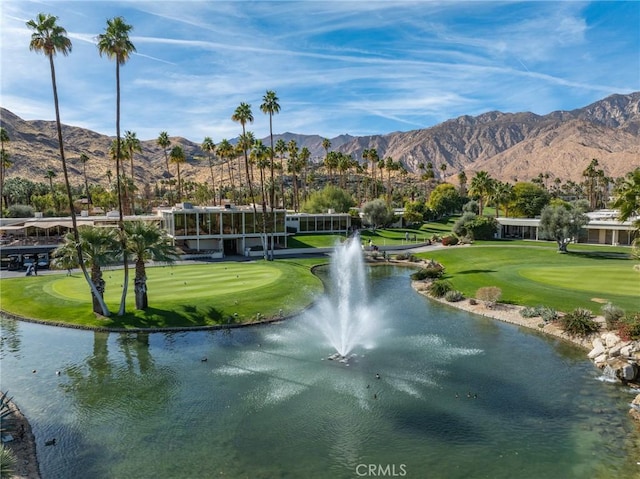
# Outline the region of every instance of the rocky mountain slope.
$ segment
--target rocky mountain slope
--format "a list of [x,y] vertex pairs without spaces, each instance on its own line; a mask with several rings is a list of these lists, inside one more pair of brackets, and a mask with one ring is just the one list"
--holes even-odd
[[[446,121],[431,128],[383,135],[356,137],[345,135],[330,139],[331,149],[350,154],[361,160],[362,150],[375,148],[381,158],[390,157],[403,163],[410,172],[421,173],[421,165],[432,164],[437,175],[443,175],[441,165],[446,164],[445,175],[452,177],[464,169],[470,177],[475,171],[486,170],[494,177],[504,180],[528,180],[542,173],[554,178],[578,181],[592,158],[596,158],[609,176],[618,177],[640,165],[640,91],[625,95],[612,95],[585,107],[571,111],[557,111],[541,116],[529,112],[515,113],[489,112],[475,117],[464,116]],[[24,121],[6,109],[0,109],[0,119],[11,140],[8,150],[14,163],[8,171],[8,176],[21,176],[42,182],[48,168],[61,173],[54,121]],[[91,158],[86,169],[91,182],[107,184],[106,171],[116,169],[108,154],[109,147],[114,138],[81,128],[65,125],[63,131],[71,178],[74,183],[81,183],[82,166],[78,159],[83,152]],[[166,173],[164,153],[153,138],[142,142],[142,152],[135,155],[135,175],[156,182]],[[171,137],[172,145],[180,144],[185,150],[187,163],[180,168],[184,178],[205,182],[209,176],[208,163],[199,145],[183,138]],[[285,133],[274,136],[274,140],[281,138],[287,142],[293,138],[301,148],[305,146],[312,152],[312,161],[323,161],[322,136]]]

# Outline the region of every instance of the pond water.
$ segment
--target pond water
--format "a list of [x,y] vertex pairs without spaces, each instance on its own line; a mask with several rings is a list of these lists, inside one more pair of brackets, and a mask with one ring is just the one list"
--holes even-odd
[[[387,477],[443,478],[581,478],[634,477],[637,473],[638,434],[627,421],[627,411],[633,396],[629,388],[599,381],[600,372],[586,359],[584,351],[508,324],[469,315],[429,301],[411,290],[408,269],[378,266],[366,270],[370,307],[377,312],[379,333],[351,351],[354,357],[346,364],[326,359],[334,351],[312,323],[318,315],[317,307],[282,323],[234,330],[140,334],[112,334],[42,326],[3,319],[0,349],[2,364],[1,388],[13,396],[33,426],[43,478],[328,478]],[[44,446],[44,442],[56,437],[56,446]]]

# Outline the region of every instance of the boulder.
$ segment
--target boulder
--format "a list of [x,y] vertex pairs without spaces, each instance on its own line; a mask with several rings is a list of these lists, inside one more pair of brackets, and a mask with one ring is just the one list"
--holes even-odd
[[601,339],[599,338],[595,338],[592,342],[593,349],[594,348],[596,348],[600,346],[603,346],[603,343]]
[[593,359],[605,353],[605,348],[601,341],[597,345],[598,340],[594,340],[594,347],[588,355],[589,359]]
[[619,375],[620,379],[627,381],[631,381],[635,379],[637,375],[637,365],[629,363],[626,364],[626,365],[621,368],[620,373]]
[[605,345],[607,348],[611,348],[621,341],[618,335],[612,332],[609,332],[605,334],[604,333],[603,337]]
[[629,357],[631,355],[632,351],[632,347],[631,345],[627,345],[620,348],[620,355],[625,357]]
[[599,367],[603,367],[606,364],[608,357],[606,353],[602,353],[604,354],[601,354],[594,359],[594,364]]
[[616,357],[621,355],[621,350],[623,346],[624,343],[617,343],[617,344],[610,348],[608,352],[609,357]]
[[640,407],[640,394],[638,394],[632,402],[632,405]]

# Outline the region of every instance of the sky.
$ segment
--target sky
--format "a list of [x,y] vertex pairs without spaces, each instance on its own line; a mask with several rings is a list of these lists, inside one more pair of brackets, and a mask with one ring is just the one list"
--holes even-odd
[[239,136],[242,127],[230,119],[240,102],[250,103],[255,121],[246,128],[260,138],[269,135],[269,117],[259,110],[266,90],[276,91],[281,111],[273,117],[273,133],[316,134],[329,139],[342,134],[361,136],[422,129],[462,115],[478,115],[488,111],[546,113],[583,107],[614,93],[622,94],[640,90],[640,1],[579,2],[395,1],[184,1],[1,0],[0,5],[0,105],[27,120],[55,120],[49,63],[44,55],[28,50],[32,31],[24,24],[41,12],[55,15],[73,43],[70,55],[54,57],[62,122],[115,137],[115,61],[99,55],[95,38],[105,30],[107,19],[121,15],[133,28],[129,36],[137,51],[121,69],[121,129],[134,131],[141,140],[156,139],[161,131],[199,143],[208,135],[216,143]]

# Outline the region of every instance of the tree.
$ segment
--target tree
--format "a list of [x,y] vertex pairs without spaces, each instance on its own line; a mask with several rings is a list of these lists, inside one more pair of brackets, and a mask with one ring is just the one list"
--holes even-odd
[[454,223],[452,230],[458,237],[467,238],[470,240],[489,240],[493,239],[498,228],[498,224],[495,218],[476,215],[475,213],[467,211]]
[[626,175],[623,182],[615,189],[615,198],[613,202],[613,207],[619,209],[619,221],[626,221],[635,216],[640,216],[640,168],[637,168]]
[[53,178],[57,177],[56,173],[53,169],[49,168],[50,169],[47,169],[45,174],[45,178],[48,179],[50,187],[50,193],[53,199],[55,193],[54,191],[53,182]]
[[266,207],[266,195],[264,185],[265,182],[264,177],[264,169],[268,166],[271,153],[270,149],[265,146],[261,140],[256,140],[254,143],[251,154],[254,158],[257,166],[258,166],[260,174],[262,214],[263,251],[264,259],[267,259],[267,243],[266,232],[267,234],[266,221],[267,216]]
[[530,182],[517,182],[513,188],[513,201],[511,205],[512,212],[517,216],[521,216],[529,218],[533,218],[541,214],[542,209],[549,203],[550,197],[549,193],[543,188]]
[[425,207],[425,203],[422,201],[407,201],[404,206],[404,210],[403,217],[406,222],[410,224],[421,223],[423,222]]
[[494,181],[486,171],[478,171],[471,181],[469,193],[478,201],[479,209],[479,215],[482,216],[488,199],[492,193],[494,185]]
[[244,143],[242,137],[246,138],[246,123],[253,123],[254,118],[252,114],[251,107],[248,103],[241,102],[234,112],[231,118],[232,120],[241,124],[242,128],[242,135],[241,139],[242,147],[242,151],[244,158],[245,171],[251,199],[254,209],[254,219],[256,212],[255,201],[249,168],[248,150],[251,146]]
[[[92,292],[93,311],[99,315],[102,311],[101,304],[104,300],[105,282],[103,278],[101,268],[115,261],[119,244],[114,228],[101,228],[90,226],[81,226],[78,231],[83,253],[83,261],[91,268],[91,279],[96,288],[96,292]],[[51,254],[55,259],[54,264],[70,269],[78,265],[74,257],[75,243],[75,237],[72,233],[66,235],[62,244]]]
[[211,187],[213,191],[213,202],[214,206],[216,205],[215,184],[215,180],[213,171],[213,167],[211,154],[215,151],[216,146],[211,137],[208,136],[204,138],[201,147],[207,154],[210,171],[211,179]]
[[270,162],[270,171],[271,177],[269,201],[271,208],[274,208],[275,198],[274,167],[274,149],[273,134],[272,121],[273,115],[280,112],[280,106],[278,103],[278,98],[275,91],[267,90],[263,98],[263,102],[260,107],[262,112],[269,115],[270,146],[269,154]]
[[428,205],[431,210],[439,217],[459,211],[462,206],[462,200],[457,189],[452,185],[448,183],[441,183],[430,193]]
[[87,209],[89,209],[89,205],[92,204],[90,190],[89,192],[88,181],[86,171],[86,165],[90,158],[87,154],[83,153],[79,156],[79,160],[82,164],[83,170],[83,176],[85,189],[85,193],[87,198]]
[[[125,149],[128,153],[128,157],[130,161],[130,169],[131,173],[130,178],[133,185],[133,190],[135,190],[134,163],[134,152],[142,152],[141,142],[137,137],[135,132],[125,131],[125,135],[123,145]],[[134,196],[132,193],[131,198],[131,214],[135,215],[135,205]]]
[[558,252],[567,253],[567,246],[579,233],[583,226],[589,223],[589,217],[579,208],[573,205],[558,205],[554,206],[548,205],[543,209],[541,214],[539,235],[544,238],[557,241],[558,247]]
[[165,232],[153,223],[147,223],[140,221],[126,223],[125,229],[127,236],[127,245],[135,263],[135,276],[134,283],[135,305],[136,309],[141,310],[147,309],[148,305],[148,292],[145,262],[150,260],[160,262],[173,263],[176,258],[175,250]]
[[393,210],[388,206],[384,200],[380,199],[375,199],[365,204],[362,209],[365,221],[372,226],[374,230],[378,227],[381,227],[393,221]]
[[186,159],[185,156],[184,151],[180,145],[175,145],[171,150],[169,155],[170,159],[170,162],[176,165],[177,170],[178,186],[177,184],[178,192],[178,202],[182,201],[182,187],[180,169],[180,164],[185,163]]
[[[98,291],[91,280],[84,264],[82,249],[79,236],[71,186],[69,181],[64,149],[58,97],[54,62],[53,58],[59,52],[65,57],[71,52],[72,46],[71,40],[66,35],[66,30],[57,24],[58,18],[48,14],[40,13],[35,20],[28,21],[26,25],[34,31],[31,37],[30,50],[38,53],[42,53],[48,57],[49,61],[52,83],[56,120],[56,126],[60,156],[64,177],[65,185],[72,223],[72,228],[79,265],[88,284],[93,294],[98,296]],[[109,316],[110,313],[104,301],[100,301],[102,316]]]
[[124,315],[128,285],[128,259],[124,226],[122,196],[120,181],[121,138],[120,133],[120,66],[125,64],[136,50],[129,38],[129,33],[132,29],[131,25],[126,24],[122,17],[116,17],[107,20],[107,25],[103,34],[98,35],[97,44],[100,56],[105,55],[110,59],[114,59],[116,64],[116,170],[119,216],[119,225],[124,267],[124,278],[122,295],[118,315]]
[[351,207],[355,205],[353,198],[347,191],[332,185],[327,185],[322,190],[311,193],[307,201],[305,201],[300,210],[306,213],[325,213],[330,209],[338,213],[347,213]]
[[292,172],[293,191],[293,207],[296,212],[299,210],[298,197],[298,180],[297,176],[298,170],[298,149],[297,142],[293,139],[288,142],[287,146],[288,156],[288,169],[291,174]]
[[[228,172],[229,178],[229,182],[232,189],[235,189],[234,181],[231,166],[231,158],[233,157],[233,153],[234,149],[232,144],[226,139],[222,139],[218,145],[217,150],[224,164],[225,159],[227,159]],[[222,203],[222,190],[220,196],[220,200]]]
[[508,216],[508,206],[514,198],[514,193],[513,186],[509,183],[497,181],[494,188],[493,195],[493,199],[495,203],[496,209],[496,217],[499,217],[500,206],[504,204],[505,210],[505,216]]
[[11,158],[9,154],[5,149],[5,143],[8,143],[10,140],[9,136],[5,128],[0,127],[0,219],[4,213],[3,200],[4,202],[4,182],[6,169],[10,167],[12,163],[9,158]]
[[311,152],[307,147],[303,147],[300,151],[298,156],[299,160],[299,166],[302,172],[303,180],[303,202],[307,197],[307,177],[309,165],[309,161],[311,156]]
[[156,141],[157,145],[161,147],[163,150],[165,160],[166,172],[169,173],[169,161],[167,151],[170,145],[171,145],[171,141],[166,131],[161,131]]
[[458,179],[460,187],[460,195],[464,197],[465,196],[467,195],[467,177],[466,172],[462,171],[458,174]]

